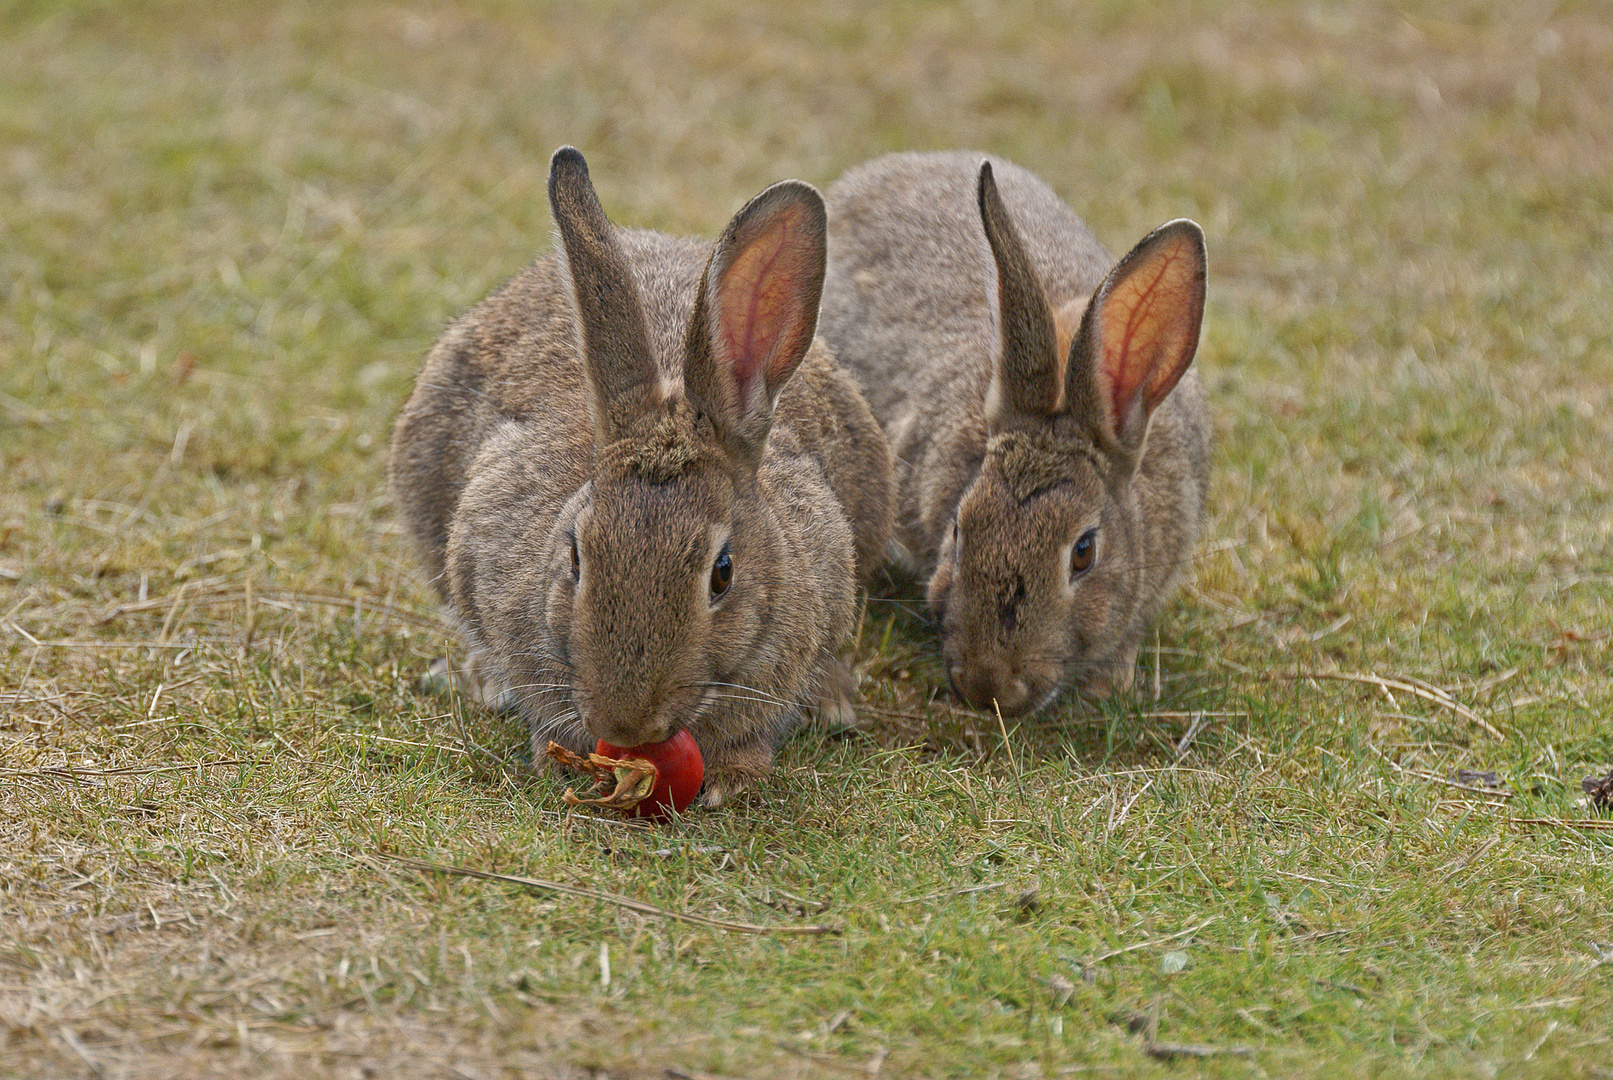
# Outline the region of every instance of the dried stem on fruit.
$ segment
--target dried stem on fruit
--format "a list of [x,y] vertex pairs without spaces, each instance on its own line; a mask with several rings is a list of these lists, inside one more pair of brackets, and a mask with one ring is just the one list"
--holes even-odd
[[568,788],[561,797],[570,809],[586,806],[629,812],[650,795],[654,788],[658,774],[655,764],[642,757],[618,759],[592,753],[585,759],[552,741],[547,744],[546,753],[551,759],[564,766],[587,774],[597,782],[596,795],[591,798],[579,796],[574,789]]

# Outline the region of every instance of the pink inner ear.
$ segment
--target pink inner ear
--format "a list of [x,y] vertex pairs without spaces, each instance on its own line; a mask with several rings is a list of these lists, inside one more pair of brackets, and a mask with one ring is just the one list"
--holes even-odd
[[1113,432],[1125,442],[1142,434],[1136,430],[1175,386],[1192,361],[1197,345],[1203,305],[1202,267],[1190,235],[1169,238],[1134,259],[1103,297],[1097,316],[1100,386],[1106,393]]
[[769,391],[789,374],[793,343],[798,342],[812,313],[806,309],[801,285],[810,275],[797,238],[799,213],[782,211],[739,251],[722,276],[719,309],[716,314],[716,355],[731,373],[740,413],[748,414],[759,404],[754,400],[758,390]]

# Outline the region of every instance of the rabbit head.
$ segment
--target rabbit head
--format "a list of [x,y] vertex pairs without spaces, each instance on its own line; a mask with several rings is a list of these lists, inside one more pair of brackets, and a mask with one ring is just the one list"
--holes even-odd
[[777,398],[812,343],[823,270],[822,200],[805,184],[787,182],[770,188],[739,213],[720,239],[701,278],[685,337],[682,386],[662,377],[653,358],[636,292],[590,184],[580,154],[557,154],[550,181],[551,198],[576,297],[596,456],[594,477],[565,508],[553,527],[559,558],[549,596],[549,625],[570,667],[573,705],[581,722],[593,735],[621,746],[663,741],[699,711],[764,631],[745,595],[773,572],[768,533],[754,489]]

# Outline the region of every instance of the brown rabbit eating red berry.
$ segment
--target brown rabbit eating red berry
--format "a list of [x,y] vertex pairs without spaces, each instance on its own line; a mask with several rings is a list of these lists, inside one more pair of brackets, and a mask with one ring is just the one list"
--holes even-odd
[[394,429],[390,481],[402,521],[468,646],[464,680],[475,698],[526,717],[537,761],[550,738],[581,755],[602,741],[625,746],[661,743],[685,728],[697,741],[707,767],[702,802],[715,806],[765,772],[804,707],[823,707],[844,720],[853,686],[836,654],[853,628],[856,594],[886,546],[893,479],[888,444],[852,379],[814,336],[825,265],[825,214],[820,194],[798,180],[774,184],[737,213],[715,245],[611,225],[599,205],[582,154],[566,146],[552,158],[548,190],[560,244],[452,324],[435,345]]
[[928,582],[927,593],[939,621],[946,674],[957,693],[973,706],[1023,716],[1049,703],[1069,680],[1097,697],[1130,687],[1145,630],[1172,594],[1200,531],[1207,493],[1210,426],[1193,362],[1205,303],[1206,259],[1202,230],[1188,219],[1162,225],[1116,263],[1051,188],[1025,170],[994,157],[956,152],[888,155],[852,170],[828,189],[829,259],[819,332],[858,378],[898,457],[898,500],[892,554]]

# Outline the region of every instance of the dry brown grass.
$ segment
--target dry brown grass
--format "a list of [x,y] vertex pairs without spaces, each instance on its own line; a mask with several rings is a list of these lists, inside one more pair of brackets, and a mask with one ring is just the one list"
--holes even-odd
[[[1613,765],[1613,342],[1608,323],[1613,192],[1613,22],[1599,3],[1401,9],[1377,4],[973,5],[554,4],[117,5],[87,0],[0,8],[0,854],[0,1076],[1021,1076],[1108,1073],[1589,1076],[1607,1073],[1613,938],[1607,822],[1574,805],[1580,779]],[[1201,359],[1219,427],[1213,520],[1190,585],[1145,660],[1140,698],[1006,726],[946,700],[930,631],[910,593],[871,600],[857,649],[869,731],[792,741],[776,780],[727,809],[657,831],[584,820],[562,831],[558,787],[529,774],[515,725],[412,690],[426,662],[455,648],[401,545],[382,487],[388,425],[438,328],[548,245],[544,162],[561,142],[582,146],[616,220],[710,235],[748,195],[784,175],[825,183],[856,161],[894,147],[980,146],[1045,175],[1116,249],[1179,213],[1205,223],[1212,251],[1211,312]],[[825,936],[732,935],[590,900],[407,870],[386,856],[414,857],[566,883],[728,922],[842,928]]]

